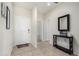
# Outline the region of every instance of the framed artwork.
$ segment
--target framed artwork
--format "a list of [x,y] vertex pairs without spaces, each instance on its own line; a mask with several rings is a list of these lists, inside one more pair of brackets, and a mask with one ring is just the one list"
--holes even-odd
[[69,25],[70,27],[70,15],[68,14],[60,17],[58,17],[58,30],[61,31],[69,31],[70,29]]
[[10,29],[10,10],[8,6],[6,6],[6,29]]
[[6,18],[6,7],[5,3],[2,2],[1,5],[1,16],[4,18]]

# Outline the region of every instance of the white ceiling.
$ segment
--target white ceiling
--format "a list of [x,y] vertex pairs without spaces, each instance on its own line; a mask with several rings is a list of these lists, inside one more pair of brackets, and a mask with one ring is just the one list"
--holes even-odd
[[59,3],[57,4],[53,2],[50,2],[51,5],[48,5],[48,2],[17,2],[13,4],[17,6],[26,7],[28,9],[32,9],[33,7],[37,7],[39,12],[43,13],[47,13],[49,10],[54,9],[57,5],[61,4]]

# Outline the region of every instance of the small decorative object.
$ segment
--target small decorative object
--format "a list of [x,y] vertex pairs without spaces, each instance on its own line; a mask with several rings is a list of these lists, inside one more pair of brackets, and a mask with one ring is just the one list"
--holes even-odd
[[6,18],[6,7],[5,3],[2,2],[1,5],[1,16],[4,18]]
[[67,31],[60,31],[60,35],[67,36]]
[[10,10],[8,6],[6,8],[6,29],[10,29]]

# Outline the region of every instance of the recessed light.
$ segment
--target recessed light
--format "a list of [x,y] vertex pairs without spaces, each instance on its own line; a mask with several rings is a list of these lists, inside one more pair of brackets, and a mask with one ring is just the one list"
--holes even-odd
[[47,5],[51,5],[49,2]]

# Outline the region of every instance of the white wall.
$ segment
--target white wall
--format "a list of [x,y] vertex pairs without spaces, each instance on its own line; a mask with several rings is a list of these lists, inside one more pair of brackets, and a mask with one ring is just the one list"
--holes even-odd
[[[2,27],[2,23],[1,12],[0,13],[0,39],[1,37],[0,42],[0,55],[2,55],[2,51],[3,45],[2,47],[3,43],[2,45],[3,39],[3,34]],[[1,1],[0,3],[0,12],[1,10]]]
[[59,34],[58,29],[58,25],[57,27],[58,21],[57,22],[58,18],[58,17],[66,14],[70,14],[70,33],[68,34],[72,34],[74,37],[74,45],[73,50],[74,48],[74,54],[75,54],[79,55],[79,25],[78,27],[79,23],[79,3],[62,3],[62,4],[58,6],[53,10],[51,10],[51,12],[46,15],[45,25],[46,24],[48,24],[44,27],[46,28],[47,26],[47,31],[45,28],[44,31],[45,31],[44,34],[46,37],[45,38],[49,40],[50,40],[51,45],[52,43],[53,36],[51,35],[58,34]]
[[14,6],[14,22],[15,26],[14,24],[14,29],[15,33],[14,31],[15,39],[14,41],[15,45],[23,44],[30,43],[31,37],[31,33],[32,32],[28,33],[28,29],[32,30],[31,29],[31,21],[32,15],[31,14],[31,10],[24,8],[26,7],[22,7],[15,5]]
[[[13,16],[12,3],[7,3],[9,2],[5,3],[9,8],[10,10],[10,30],[6,30],[6,19],[1,17],[1,12],[0,14],[0,55],[10,55],[12,50],[13,44],[13,21],[12,16]],[[1,2],[0,4],[0,9],[1,7]],[[1,11],[1,8],[0,10]]]
[[34,47],[37,47],[37,37],[38,39],[37,34],[38,36],[37,27],[37,8],[35,6],[32,10],[32,16],[31,27],[32,31],[31,29],[31,42]]

